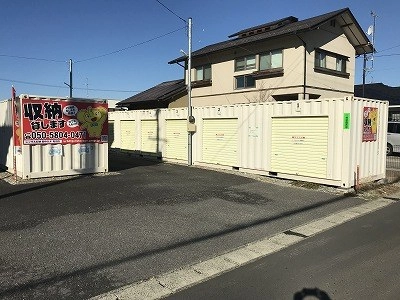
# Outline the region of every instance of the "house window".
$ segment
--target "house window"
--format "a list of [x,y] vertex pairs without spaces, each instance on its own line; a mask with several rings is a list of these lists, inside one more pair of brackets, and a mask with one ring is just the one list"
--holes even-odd
[[204,65],[202,66],[196,67],[196,80],[199,81],[204,81],[211,80],[211,65]]
[[236,76],[235,79],[235,85],[236,89],[247,88],[255,87],[255,79],[250,75],[243,75],[241,76]]
[[314,70],[317,72],[342,77],[349,78],[350,74],[346,70],[346,63],[349,58],[345,56],[332,52],[326,50],[316,49],[315,52],[315,65]]
[[259,69],[262,70],[267,70],[277,68],[282,68],[283,64],[282,63],[282,50],[274,50],[267,53],[263,54],[260,55],[260,62]]
[[322,68],[326,68],[326,54],[320,51],[316,51],[315,54],[315,66],[318,67]]
[[256,56],[254,55],[250,55],[252,56],[248,56],[240,58],[235,60],[235,71],[240,71],[252,69],[256,68]]
[[338,57],[336,59],[336,71],[342,72],[345,73],[346,71],[346,60],[344,58]]

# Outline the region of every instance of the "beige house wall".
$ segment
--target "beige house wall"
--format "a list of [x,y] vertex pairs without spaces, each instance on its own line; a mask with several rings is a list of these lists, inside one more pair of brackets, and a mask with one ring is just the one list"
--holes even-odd
[[[355,50],[341,30],[339,26],[333,27],[327,24],[318,29],[304,35],[304,38],[307,42],[307,49],[308,53],[307,58],[307,85],[311,87],[318,87],[322,89],[320,93],[322,93],[321,98],[337,97],[341,97],[345,95],[352,95],[354,90],[355,66]],[[346,72],[349,73],[349,78],[346,78],[328,74],[324,74],[314,71],[315,49],[317,48],[325,50],[348,57],[348,61],[346,63]],[[336,60],[331,57],[327,57],[327,68],[335,69]]]
[[[225,105],[243,103],[275,101],[274,96],[281,95],[290,95],[295,100],[303,97],[304,85],[304,49],[303,40],[306,44],[306,99],[310,93],[315,95],[310,97],[331,98],[353,95],[355,64],[355,50],[343,33],[340,27],[327,24],[318,29],[297,36],[293,35],[270,40],[210,54],[206,56],[192,59],[192,80],[196,81],[195,67],[211,63],[212,75],[212,85],[204,87],[193,87],[192,92],[192,106]],[[269,78],[257,79],[255,88],[235,89],[235,76],[253,73],[258,70],[259,55],[267,51],[276,49],[283,49],[283,75]],[[315,49],[321,49],[348,57],[346,64],[346,72],[349,73],[349,78],[314,71]],[[234,72],[234,59],[252,54],[256,54],[256,69]],[[327,56],[327,68],[335,68],[336,60],[331,62]]]
[[172,102],[168,105],[168,108],[176,108],[187,107],[188,105],[188,95],[185,95]]

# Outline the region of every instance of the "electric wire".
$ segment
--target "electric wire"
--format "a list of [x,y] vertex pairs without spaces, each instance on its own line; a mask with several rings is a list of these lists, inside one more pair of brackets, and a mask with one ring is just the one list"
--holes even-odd
[[[24,84],[29,85],[41,86],[55,88],[60,88],[67,89],[68,87],[60,85],[54,85],[41,83],[37,83],[24,81],[8,79],[0,78],[0,82],[1,81]],[[138,93],[142,91],[137,90],[120,90],[108,89],[104,89],[84,88],[75,87],[72,89],[77,90],[81,90],[100,91],[113,92],[132,93]]]
[[186,26],[185,26],[164,34],[150,39],[133,45],[117,50],[104,54],[89,58],[85,59],[78,60],[73,63],[79,63],[88,61],[100,58],[114,54],[142,45],[153,41],[172,34],[186,28]]
[[391,53],[393,54],[381,55],[375,55],[375,57],[386,57],[399,56],[400,54],[400,53]]
[[398,45],[388,48],[378,51],[378,53],[379,53],[390,50],[396,48],[400,47],[400,45]]
[[[75,61],[73,62],[76,63],[85,62],[91,60],[97,59],[100,58],[114,54],[125,51],[132,48],[145,44],[172,34],[181,30],[186,29],[186,26],[177,29],[150,39],[133,45],[104,54],[88,58]],[[30,60],[45,61],[50,62],[65,63],[69,61],[67,60],[60,60],[41,58],[32,57],[20,56],[10,55],[4,54],[0,54],[0,58],[1,57],[13,58]]]
[[48,62],[52,62],[63,63],[67,61],[65,60],[58,60],[42,58],[29,57],[21,56],[10,55],[4,54],[0,54],[0,57],[14,58],[30,60],[44,61]]
[[181,20],[186,23],[187,21],[181,17],[176,13],[169,8],[164,4],[158,0],[155,1],[158,3],[170,12]]

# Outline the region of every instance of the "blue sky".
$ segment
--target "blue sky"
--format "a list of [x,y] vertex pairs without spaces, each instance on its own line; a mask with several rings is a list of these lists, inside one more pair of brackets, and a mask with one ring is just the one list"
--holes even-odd
[[[184,22],[154,0],[38,0],[34,1],[18,0],[8,1],[2,0],[0,14],[0,100],[10,97],[11,84],[14,84],[18,94],[24,93],[36,95],[57,96],[69,96],[69,89],[63,82],[69,82],[69,59],[73,60],[73,73],[74,97],[124,99],[164,81],[183,78],[183,69],[177,65],[168,65],[168,61],[181,56],[180,49],[188,50],[188,40]],[[193,17],[193,50],[227,39],[228,35],[243,29],[292,15],[301,20],[348,6],[365,32],[372,23],[371,10],[377,13],[375,43],[377,51],[374,62],[374,71],[367,74],[367,82],[380,82],[393,86],[400,86],[398,73],[400,69],[400,29],[397,23],[400,1],[394,0],[379,1],[363,0],[327,0],[318,2],[306,0],[300,1],[290,0],[273,1],[249,0],[245,1],[231,0],[207,0],[201,1],[183,0],[159,0],[184,20]],[[356,84],[362,83],[362,58],[357,60],[356,77]],[[105,55],[117,51],[115,54]]]

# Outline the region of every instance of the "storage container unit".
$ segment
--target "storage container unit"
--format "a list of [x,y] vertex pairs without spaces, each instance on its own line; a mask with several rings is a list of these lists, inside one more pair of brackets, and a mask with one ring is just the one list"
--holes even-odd
[[194,164],[205,165],[209,164],[224,168],[230,168],[238,166],[239,140],[239,119],[238,121],[239,106],[234,105],[230,106],[200,107],[193,108],[193,114],[195,118],[197,130],[193,137],[193,160]]
[[163,146],[162,150],[163,150],[162,156],[164,160],[177,162],[182,163],[187,163],[188,157],[188,143],[187,120],[187,108],[176,108],[174,109],[168,109],[162,110],[161,115],[164,120],[165,118],[165,131],[161,131],[164,133]]
[[113,112],[108,112],[109,132],[110,137],[112,132],[113,139],[109,138],[110,142],[110,151],[117,151],[121,150],[128,151],[137,151],[139,148],[137,144],[137,119],[137,114],[133,111],[117,111]]
[[[388,102],[350,97],[343,98],[257,103],[237,105],[193,108],[196,127],[192,142],[192,160],[194,165],[207,165],[215,167],[232,169],[283,178],[307,181],[348,188],[354,185],[384,178],[386,167],[386,147],[388,108]],[[141,154],[156,154],[164,159],[184,162],[187,158],[187,110],[162,109],[142,111],[116,112],[110,114],[110,119],[115,120],[115,137],[119,127],[118,122],[129,119],[136,120],[136,132],[133,137]],[[116,146],[126,142],[114,141]]]
[[173,160],[187,161],[188,157],[188,142],[187,123],[187,119],[167,119],[165,122],[166,129],[165,146],[165,154],[163,155],[166,159]]
[[134,120],[121,120],[120,123],[120,138],[121,142],[120,146],[121,150],[125,150],[132,151],[137,150],[136,141],[136,121]]
[[[91,173],[108,172],[108,137],[107,102],[87,99],[47,97],[27,95],[23,94],[15,100],[17,111],[14,120],[18,126],[11,130],[11,137],[14,129],[16,139],[1,144],[1,159],[0,164],[4,165],[12,173],[14,168],[13,159],[13,152],[15,152],[16,163],[15,165],[17,174],[24,179],[33,178]],[[6,130],[9,137],[8,125],[12,106],[11,101],[3,102],[1,112],[5,107],[6,115],[1,115],[2,131]],[[8,139],[5,134],[2,138]]]
[[209,163],[233,166],[238,166],[238,118],[217,118],[215,119],[203,119],[202,134],[202,162]]
[[[388,102],[350,97],[343,98],[260,103],[215,107],[194,108],[197,126],[201,129],[195,134],[194,164],[207,164],[283,178],[315,182],[347,188],[362,183],[384,178],[386,166],[386,141]],[[229,126],[231,132],[237,131],[236,135],[238,148],[237,153],[232,151],[217,155],[211,158],[209,150],[204,151],[207,144],[207,124],[212,119],[237,119],[237,125],[233,121]],[[222,128],[218,120],[213,125],[215,131],[214,143],[217,139],[217,127]],[[230,144],[226,149],[235,147]]]
[[320,117],[272,117],[271,162],[271,170],[275,172],[285,173],[306,176],[326,178],[327,174],[328,148],[328,116]]

